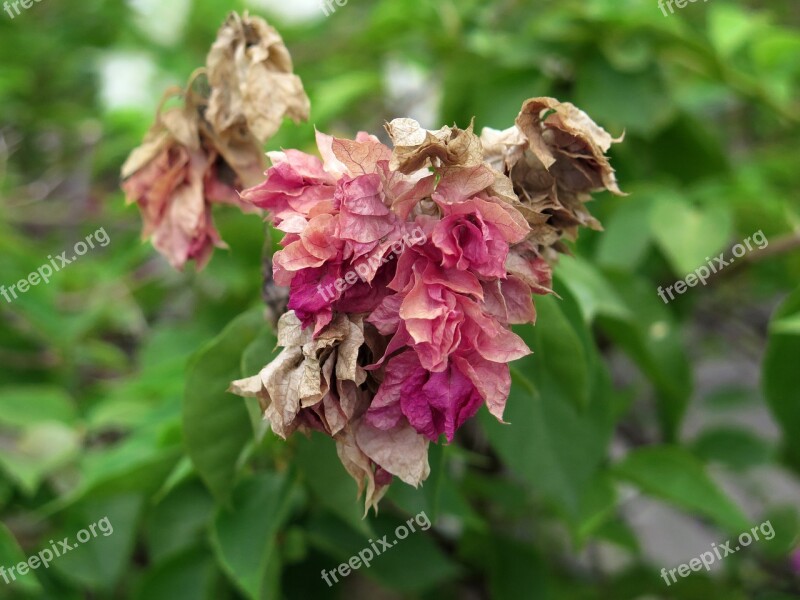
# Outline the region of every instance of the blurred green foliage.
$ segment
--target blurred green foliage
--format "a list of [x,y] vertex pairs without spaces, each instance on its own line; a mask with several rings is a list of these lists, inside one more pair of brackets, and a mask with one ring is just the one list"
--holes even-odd
[[[275,339],[259,317],[264,227],[257,218],[222,210],[215,216],[231,251],[218,251],[205,272],[174,273],[138,236],[141,221],[117,188],[119,166],[147,129],[161,92],[199,67],[226,13],[244,4],[194,0],[172,4],[45,0],[13,18],[0,12],[0,283],[9,286],[102,226],[112,240],[9,303],[0,299],[0,566],[10,566],[107,515],[115,531],[0,589],[3,598],[380,598],[759,598],[776,600],[799,596],[800,582],[787,557],[798,544],[800,451],[800,245],[800,103],[800,8],[794,0],[694,3],[665,16],[654,0],[351,0],[326,19],[319,8],[305,22],[265,13],[284,35],[312,101],[311,124],[285,126],[267,148],[313,148],[313,128],[349,137],[360,129],[380,134],[384,121],[399,116],[429,115],[428,127],[453,122],[506,129],[527,97],[549,95],[577,104],[614,135],[626,134],[612,154],[626,198],[600,197],[590,206],[607,230],[585,233],[556,269],[556,298],[538,299],[539,323],[519,330],[536,354],[513,365],[514,383],[504,426],[484,412],[452,446],[431,448],[432,478],[418,491],[395,482],[379,516],[363,519],[354,484],[339,465],[331,442],[315,437],[284,442],[265,432],[256,408],[224,392],[231,378],[252,374],[270,359]],[[714,579],[700,572],[668,588],[653,550],[664,541],[634,526],[627,510],[631,494],[651,497],[710,529],[706,547],[770,518],[778,535],[728,559]],[[435,527],[413,536],[331,589],[318,576],[423,509]],[[759,230],[771,243],[665,306],[656,293]],[[795,490],[794,501],[733,497],[719,479],[760,469],[779,473]],[[731,390],[698,371],[710,359],[737,366],[743,354],[762,366],[762,379]],[[697,416],[697,410],[745,413],[744,419],[718,426]],[[771,426],[757,427],[745,416],[767,407]]]

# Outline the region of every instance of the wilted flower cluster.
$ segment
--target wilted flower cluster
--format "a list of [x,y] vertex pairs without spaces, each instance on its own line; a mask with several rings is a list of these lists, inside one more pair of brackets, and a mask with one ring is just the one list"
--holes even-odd
[[551,273],[548,261],[561,247],[561,238],[574,236],[578,226],[600,227],[583,205],[592,192],[603,188],[620,194],[605,153],[614,140],[576,107],[546,97],[526,101],[514,127],[504,131],[484,130],[481,136],[452,126],[429,132],[410,119],[397,119],[386,125],[392,148],[363,132],[352,141],[316,134],[321,158],[293,150],[268,154],[272,162],[265,182],[242,193],[243,202],[267,211],[273,225],[284,234],[282,249],[273,258],[275,283],[289,287],[289,309],[277,326],[281,353],[256,376],[232,383],[235,394],[258,397],[275,433],[285,438],[296,430],[317,430],[333,437],[344,466],[366,492],[366,507],[376,505],[394,475],[415,487],[428,476],[427,447],[442,435],[451,442],[457,430],[484,405],[501,422],[511,383],[508,363],[531,352],[509,326],[536,320],[532,295],[550,293]]
[[201,268],[221,241],[210,215],[213,203],[231,203],[250,213],[266,210],[272,225],[284,235],[267,281],[288,288],[288,309],[278,320],[279,355],[255,376],[233,382],[230,389],[239,395],[257,398],[274,432],[285,439],[295,431],[320,431],[334,438],[340,459],[366,496],[366,508],[375,507],[394,476],[415,487],[429,476],[427,446],[443,437],[449,442],[482,405],[501,422],[511,385],[508,363],[531,352],[509,326],[534,322],[536,315],[532,295],[551,293],[551,263],[581,226],[600,228],[585,206],[592,193],[602,189],[621,194],[605,153],[616,141],[577,107],[547,97],[525,101],[513,127],[502,131],[485,128],[480,136],[453,126],[429,132],[412,119],[396,119],[386,126],[391,148],[365,132],[348,141],[317,132],[318,157],[294,150],[268,153],[271,163],[264,182],[261,145],[279,129],[283,118],[307,119],[310,105],[280,34],[261,19],[232,14],[222,27],[206,61],[185,90],[169,91],[183,102],[159,113],[154,126],[123,167],[123,186],[129,202],[137,202],[144,219],[144,236],[177,268],[194,259]]
[[[225,247],[212,221],[212,204],[225,203],[247,208],[239,199],[238,190],[260,181],[264,168],[261,145],[278,130],[285,115],[297,121],[308,117],[309,102],[299,78],[293,74],[290,55],[277,31],[261,19],[232,13],[221,29],[208,55],[206,67],[193,76],[186,90],[177,89],[166,92],[165,101],[176,95],[183,101],[181,105],[158,111],[155,123],[140,146],[132,152],[122,169],[123,187],[128,202],[136,202],[144,218],[143,238],[151,238],[154,247],[180,270],[188,260],[195,260],[199,269],[206,265],[215,247]],[[207,77],[207,86],[201,87],[201,75]]]

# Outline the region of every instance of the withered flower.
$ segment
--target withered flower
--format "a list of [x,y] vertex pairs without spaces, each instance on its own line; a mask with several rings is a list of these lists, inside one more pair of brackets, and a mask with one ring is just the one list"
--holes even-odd
[[160,106],[154,123],[140,147],[133,150],[122,168],[123,189],[128,203],[137,202],[144,217],[143,238],[151,238],[154,246],[175,268],[182,269],[187,261],[195,260],[199,269],[207,263],[215,247],[226,247],[213,224],[211,210],[214,203],[232,204],[253,213],[253,205],[239,201],[238,191],[261,181],[265,165],[261,144],[277,131],[285,114],[296,120],[308,117],[308,99],[298,77],[291,73],[292,65],[287,49],[277,32],[261,19],[232,13],[221,29],[207,59],[208,70],[200,69],[191,77],[186,89],[168,90],[163,101],[177,95],[183,104],[164,111]]
[[302,329],[302,324],[292,310],[280,317],[278,328],[278,344],[284,348],[275,359],[254,376],[233,382],[229,391],[238,395],[257,398],[274,432],[284,439],[297,430],[308,433],[316,429],[334,438],[339,456],[346,469],[358,483],[359,495],[366,489],[365,508],[376,507],[394,475],[410,485],[419,485],[429,474],[427,455],[428,441],[405,421],[399,424],[391,431],[376,429],[363,418],[380,383],[382,371],[368,371],[363,368],[384,350],[385,344],[370,325],[365,328],[362,315],[340,314],[314,337],[311,328]]
[[223,137],[230,131],[245,127],[262,143],[274,135],[280,127],[285,115],[297,122],[308,119],[310,103],[299,77],[293,73],[292,59],[279,33],[262,19],[231,13],[221,28],[207,58],[208,79],[212,89],[206,117],[216,131]]

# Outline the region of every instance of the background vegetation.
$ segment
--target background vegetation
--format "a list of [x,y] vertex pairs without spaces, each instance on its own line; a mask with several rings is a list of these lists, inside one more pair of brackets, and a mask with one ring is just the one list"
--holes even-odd
[[[796,549],[800,546],[800,251],[800,127],[800,8],[795,0],[696,2],[665,18],[655,0],[351,0],[326,19],[315,2],[250,6],[280,28],[312,100],[312,123],[285,127],[267,146],[313,150],[313,128],[346,137],[361,129],[380,134],[384,120],[412,115],[428,126],[454,123],[507,128],[527,97],[547,95],[574,102],[615,135],[627,133],[612,155],[626,198],[600,197],[590,206],[607,231],[585,233],[556,269],[557,298],[538,299],[539,325],[519,330],[536,354],[518,363],[504,427],[484,413],[450,446],[431,447],[432,476],[419,491],[395,482],[379,516],[362,520],[355,487],[324,438],[277,440],[239,398],[224,393],[227,382],[268,362],[275,338],[260,322],[263,224],[232,209],[215,215],[231,251],[217,251],[206,271],[175,273],[139,236],[140,218],[118,191],[118,168],[148,127],[161,92],[199,67],[226,13],[243,3],[194,0],[165,3],[44,0],[13,19],[0,12],[0,283],[10,285],[102,226],[112,240],[12,303],[0,302],[0,565],[8,566],[107,515],[115,530],[9,585],[0,581],[0,597],[49,599],[472,598],[623,599],[632,598],[783,599],[800,597]],[[435,522],[331,589],[318,576],[421,509]],[[659,574],[768,519],[777,534],[725,559],[711,574],[696,573],[667,588]],[[771,243],[665,306],[655,293],[760,229]]]

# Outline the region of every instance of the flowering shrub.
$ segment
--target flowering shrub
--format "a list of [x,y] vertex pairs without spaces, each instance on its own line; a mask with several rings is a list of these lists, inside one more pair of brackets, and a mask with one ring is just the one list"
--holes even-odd
[[[220,2],[41,2],[22,18],[0,22],[0,587],[4,599],[520,598],[676,600],[800,599],[800,33],[796,0],[699,3],[664,19],[655,2],[431,2],[430,0],[350,2],[327,19],[305,2],[257,2],[279,29],[236,15]],[[144,144],[124,166],[125,208],[116,175],[153,118],[162,82],[175,81]],[[497,351],[522,350],[495,340],[510,328],[533,353],[506,364]],[[96,537],[63,554],[81,528],[105,519],[114,535]],[[427,129],[456,123],[465,130],[474,116],[474,135],[428,132],[396,117],[414,117]],[[93,230],[114,241],[72,262]],[[379,150],[374,169],[353,173],[347,161],[366,162],[358,147]],[[627,198],[591,190],[613,186],[605,155],[610,155]],[[534,95],[570,100],[625,144],[614,142],[576,109]],[[39,265],[71,263],[55,277],[29,276]],[[298,267],[282,258],[307,251],[319,266]],[[316,150],[315,129],[346,139]],[[362,500],[336,449],[362,484]],[[364,517],[364,493],[379,504]],[[710,573],[694,557],[714,557]],[[230,393],[231,381],[244,388],[242,397]]]
[[[263,182],[236,195],[234,187],[252,180],[257,145],[275,133],[283,116],[306,119],[309,103],[280,36],[265,21],[232,14],[222,28],[206,62],[210,93],[197,93],[191,84],[183,94],[185,105],[160,114],[142,146],[132,153],[123,169],[123,189],[140,207],[145,221],[144,234],[179,269],[190,259],[203,268],[215,246],[225,247],[211,220],[211,204],[228,201],[254,213],[265,209],[271,222],[284,236],[272,263],[274,283],[289,287],[288,310],[278,321],[278,343],[284,350],[257,375],[231,383],[232,393],[257,398],[274,432],[284,438],[296,431],[318,430],[336,439],[338,456],[365,496],[366,507],[376,507],[394,476],[415,487],[428,477],[427,446],[444,434],[448,443],[483,404],[501,423],[511,384],[508,363],[531,352],[509,326],[536,321],[532,295],[552,293],[550,264],[564,247],[562,238],[575,239],[579,226],[600,227],[584,205],[598,189],[622,195],[605,154],[615,140],[574,105],[546,97],[526,100],[513,126],[503,131],[485,128],[481,135],[453,126],[429,132],[411,118],[395,119],[385,127],[393,147],[362,131],[351,141],[316,132],[320,158],[295,150],[268,153],[272,163]],[[421,232],[423,243],[407,243]],[[227,182],[219,173],[226,170],[232,174]]]

